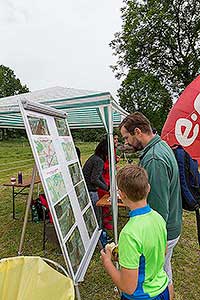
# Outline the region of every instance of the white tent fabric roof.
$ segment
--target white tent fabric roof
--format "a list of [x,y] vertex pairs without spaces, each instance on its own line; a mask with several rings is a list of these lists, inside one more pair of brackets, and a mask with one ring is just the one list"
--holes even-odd
[[104,126],[100,112],[99,113],[100,108],[112,106],[113,114],[113,125],[116,126],[120,123],[123,117],[127,115],[127,112],[123,110],[113,98],[109,92],[101,92],[59,87],[45,89],[36,91],[17,95],[3,98],[0,98],[0,128],[24,128],[23,122],[21,116],[19,109],[18,101],[25,100],[42,103],[58,109],[66,111],[68,115],[68,121],[71,128],[89,128],[102,127]]

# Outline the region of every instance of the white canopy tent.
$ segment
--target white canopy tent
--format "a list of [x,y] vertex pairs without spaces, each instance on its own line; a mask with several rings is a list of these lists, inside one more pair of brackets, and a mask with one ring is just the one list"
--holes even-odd
[[118,236],[117,235],[117,221],[118,215],[116,186],[115,175],[115,159],[114,154],[113,131],[113,127],[118,126],[123,118],[129,113],[123,110],[113,98],[109,92],[98,92],[57,87],[36,91],[0,99],[0,128],[10,128],[23,129],[24,125],[19,108],[18,101],[25,100],[32,101],[36,103],[41,103],[66,112],[68,116],[69,125],[71,129],[92,128],[97,128],[104,127],[107,133],[109,146],[110,179],[110,183],[112,198],[112,204],[115,242],[117,243]]

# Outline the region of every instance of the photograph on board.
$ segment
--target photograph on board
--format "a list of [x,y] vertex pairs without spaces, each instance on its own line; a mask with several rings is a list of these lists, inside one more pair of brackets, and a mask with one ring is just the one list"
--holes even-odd
[[51,201],[53,204],[59,200],[60,199],[64,197],[67,193],[67,192],[61,172],[58,172],[47,178],[46,179],[47,184],[49,192],[50,192],[51,200]]
[[36,149],[40,162],[42,169],[44,169],[49,168],[58,164],[56,153],[52,140],[44,137],[36,137],[35,139],[34,137],[34,142]]
[[62,118],[54,118],[58,133],[59,136],[69,136],[69,131],[67,126],[66,119]]
[[31,129],[33,135],[49,135],[49,131],[46,119],[42,118],[35,117],[29,116],[28,115],[28,119]]
[[66,236],[70,229],[74,224],[75,223],[75,219],[70,200],[68,195],[58,203],[55,205],[55,209],[59,224],[62,233],[63,239]]
[[83,243],[78,227],[76,227],[72,234],[69,238],[66,243],[66,246],[67,250],[74,273],[75,274],[78,268],[85,253],[85,251]]
[[81,210],[82,210],[86,207],[89,202],[89,200],[85,185],[85,184],[83,181],[81,182],[77,185],[76,184],[75,190],[77,197]]
[[78,163],[76,163],[78,162],[74,163],[68,166],[70,174],[72,179],[73,185],[75,185],[83,179],[81,175],[80,169]]
[[97,226],[97,224],[95,220],[93,212],[90,206],[86,211],[83,216],[88,232],[88,233],[90,237],[91,238]]

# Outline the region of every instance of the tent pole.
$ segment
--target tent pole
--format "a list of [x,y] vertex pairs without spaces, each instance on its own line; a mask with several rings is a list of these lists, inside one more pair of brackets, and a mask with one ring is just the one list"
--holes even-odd
[[31,184],[30,187],[27,201],[26,205],[26,209],[25,213],[23,226],[21,236],[19,248],[18,253],[18,255],[20,255],[22,254],[22,250],[24,242],[25,233],[28,220],[28,217],[31,204],[32,198],[33,193],[34,185],[36,174],[37,169],[35,164],[34,164],[32,172]]
[[118,231],[117,227],[118,219],[118,213],[117,198],[116,179],[115,157],[114,149],[113,132],[112,108],[111,104],[108,108],[108,132],[109,152],[109,158],[110,178],[111,197],[112,205],[113,219],[113,223],[114,241],[116,245],[118,242]]
[[79,289],[78,284],[75,284],[75,288],[76,296],[77,300],[81,300],[80,292]]

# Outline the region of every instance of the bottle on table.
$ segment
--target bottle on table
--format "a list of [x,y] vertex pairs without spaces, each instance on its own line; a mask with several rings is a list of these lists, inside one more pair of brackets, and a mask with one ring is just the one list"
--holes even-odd
[[18,184],[22,184],[22,172],[20,170],[18,173]]

